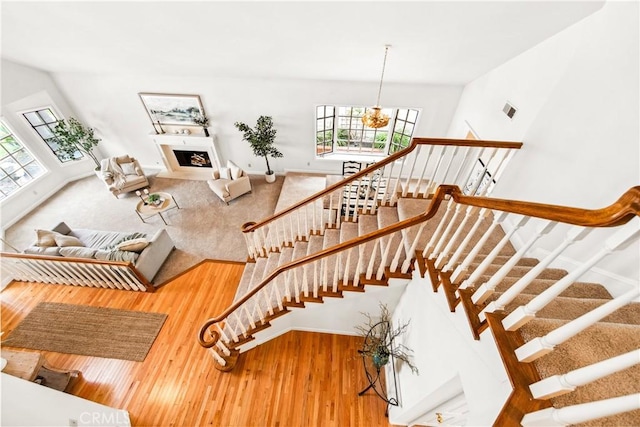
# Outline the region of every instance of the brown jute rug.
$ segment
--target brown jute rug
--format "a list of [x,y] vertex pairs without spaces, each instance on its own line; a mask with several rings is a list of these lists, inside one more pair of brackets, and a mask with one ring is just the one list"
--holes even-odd
[[143,361],[167,318],[167,314],[134,311],[47,302],[40,302],[1,344],[8,346],[65,353],[137,361]]

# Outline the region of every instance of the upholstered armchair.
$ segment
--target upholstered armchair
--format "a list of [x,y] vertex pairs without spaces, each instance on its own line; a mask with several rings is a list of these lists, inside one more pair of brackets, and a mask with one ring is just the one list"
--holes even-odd
[[109,158],[101,160],[101,168],[98,174],[105,183],[110,191],[117,197],[121,194],[149,186],[149,182],[137,160],[127,155]]
[[218,170],[214,170],[212,174],[212,179],[207,181],[210,188],[214,193],[228,205],[230,201],[252,190],[250,180],[247,174],[239,167],[229,160],[227,163],[227,167],[223,167]]

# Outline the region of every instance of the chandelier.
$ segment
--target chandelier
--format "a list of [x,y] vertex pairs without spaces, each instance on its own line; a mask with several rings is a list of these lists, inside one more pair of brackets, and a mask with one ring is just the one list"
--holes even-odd
[[382,71],[376,104],[375,106],[368,109],[366,111],[362,118],[362,122],[366,127],[375,128],[380,128],[384,127],[388,124],[389,120],[389,116],[383,113],[380,106],[380,97],[382,86],[387,55],[388,50],[391,45],[385,45],[385,51],[383,63]]

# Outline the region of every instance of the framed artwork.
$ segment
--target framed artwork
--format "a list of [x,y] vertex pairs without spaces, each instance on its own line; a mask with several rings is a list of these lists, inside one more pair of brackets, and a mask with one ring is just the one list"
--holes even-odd
[[198,126],[194,121],[194,117],[199,115],[204,116],[205,114],[199,95],[169,94],[147,93],[139,93],[140,98],[153,124],[187,126]]

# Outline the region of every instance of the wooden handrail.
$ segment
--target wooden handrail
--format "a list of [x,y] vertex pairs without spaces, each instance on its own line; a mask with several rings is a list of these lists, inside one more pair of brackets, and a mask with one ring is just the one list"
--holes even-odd
[[265,278],[258,285],[218,316],[207,320],[202,326],[198,335],[198,342],[204,347],[208,348],[214,346],[216,341],[205,341],[205,334],[210,326],[222,321],[255,295],[280,274],[291,269],[335,254],[340,252],[418,224],[431,218],[435,215],[447,195],[460,204],[498,210],[581,226],[598,227],[607,227],[623,225],[636,216],[640,216],[640,186],[633,187],[624,193],[617,201],[605,208],[593,210],[519,201],[471,196],[465,196],[457,185],[440,185],[436,190],[430,204],[424,213],[323,250],[280,266]]
[[33,259],[41,261],[66,262],[71,262],[98,265],[103,265],[128,268],[144,286],[146,290],[152,292],[156,290],[153,284],[140,273],[132,262],[124,261],[112,261],[75,257],[63,257],[32,254],[0,252],[0,258]]
[[635,186],[626,191],[619,199],[607,207],[599,209],[585,209],[538,203],[481,197],[466,196],[458,189],[451,194],[455,201],[462,204],[497,210],[569,224],[587,227],[610,227],[622,225],[626,223],[636,216],[640,216],[640,186]]
[[332,185],[265,219],[259,222],[250,222],[243,225],[241,230],[246,234],[264,226],[312,201],[320,198],[331,193],[335,190],[368,174],[372,171],[387,165],[407,155],[421,145],[436,145],[457,146],[480,147],[512,149],[519,149],[524,145],[520,142],[481,140],[434,138],[413,138],[409,146],[404,149],[399,151],[348,177],[339,182]]

